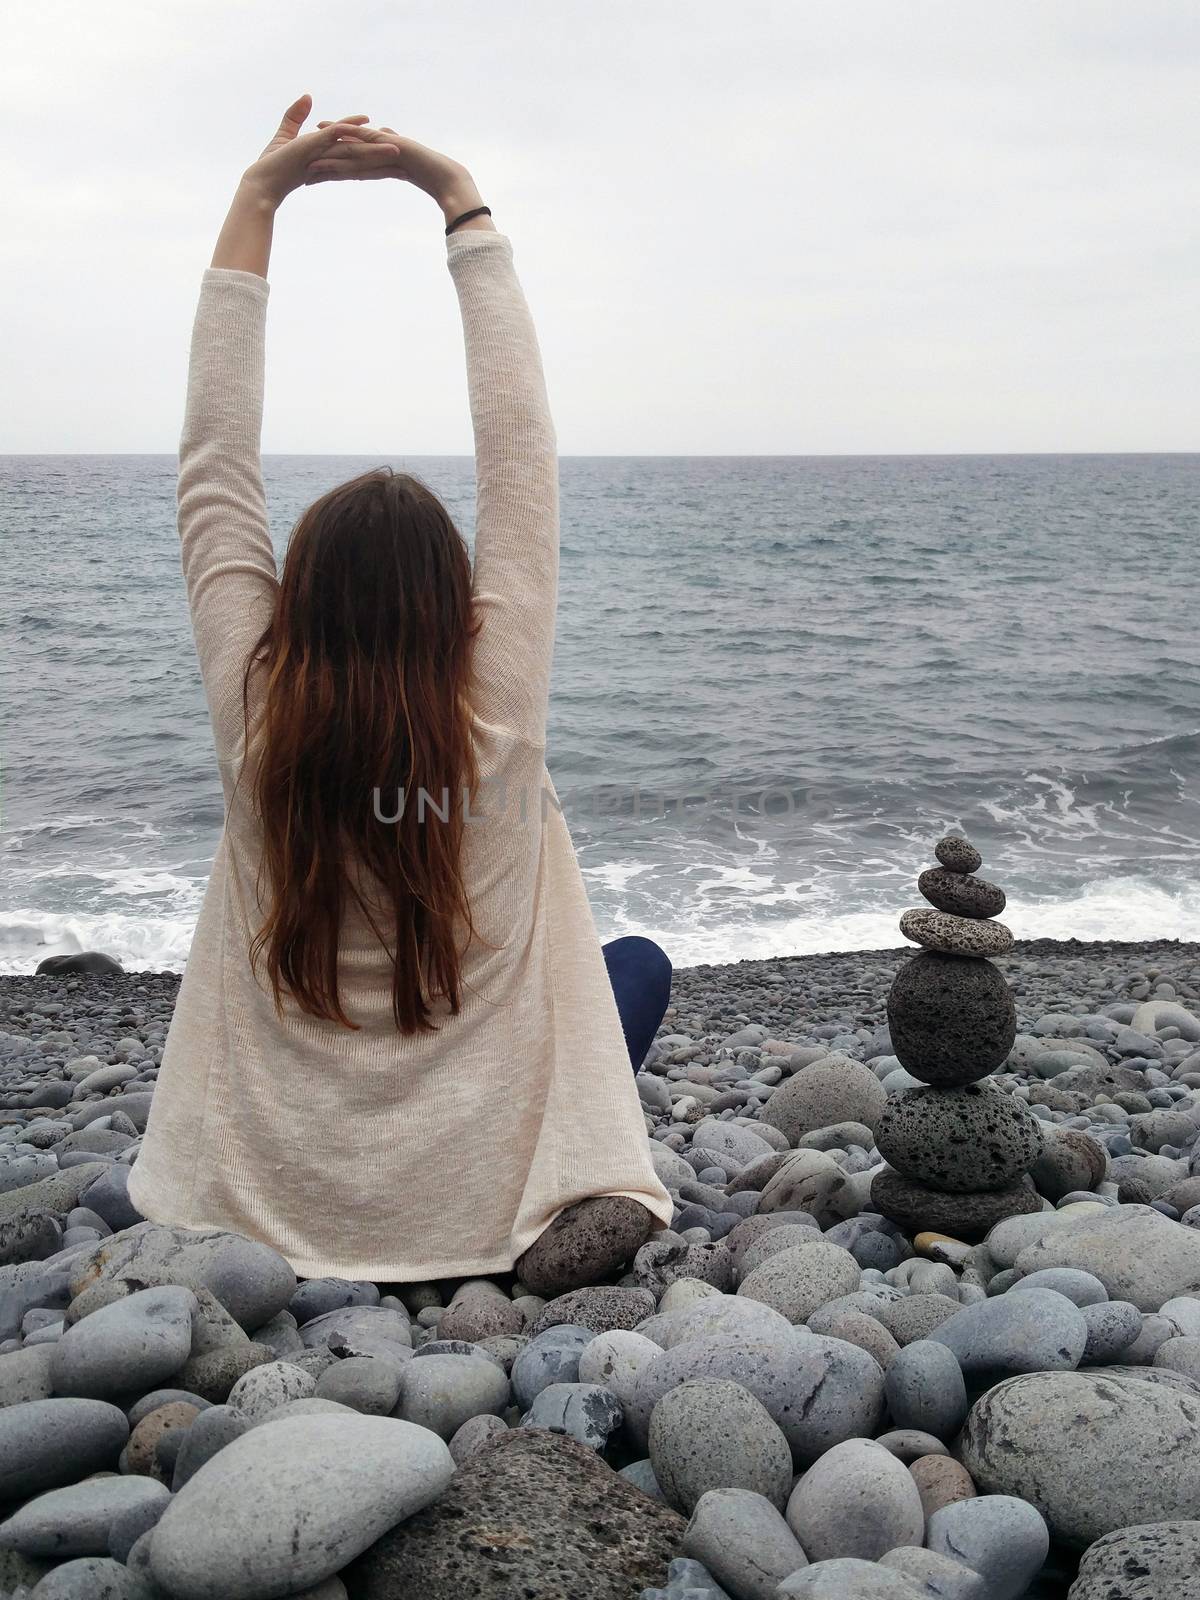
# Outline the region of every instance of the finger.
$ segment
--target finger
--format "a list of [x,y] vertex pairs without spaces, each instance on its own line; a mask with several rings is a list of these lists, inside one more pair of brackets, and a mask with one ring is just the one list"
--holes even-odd
[[334,170],[345,167],[397,163],[402,153],[395,145],[383,144],[351,143],[347,142],[338,145],[331,150],[316,153],[309,162],[310,169]]
[[345,124],[360,124],[369,122],[369,117],[365,114],[357,114],[345,117],[338,119],[325,119],[318,122],[317,126],[321,129],[332,126],[335,120]]
[[282,135],[290,139],[295,138],[312,108],[312,96],[306,93],[300,96],[285,112],[281,121],[277,136]]

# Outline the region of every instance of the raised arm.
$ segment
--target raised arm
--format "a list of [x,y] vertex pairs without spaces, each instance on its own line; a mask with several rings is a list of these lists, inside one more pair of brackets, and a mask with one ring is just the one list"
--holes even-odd
[[246,270],[210,267],[204,270],[193,326],[184,421],[179,450],[177,514],[182,564],[196,647],[221,769],[234,758],[242,732],[242,676],[252,648],[272,615],[277,591],[276,567],[269,530],[260,461],[266,309],[270,290],[266,279]]
[[473,597],[482,626],[474,651],[479,712],[538,744],[544,743],[555,626],[559,545],[559,497],[557,443],[545,387],[539,346],[530,311],[514,268],[511,241],[502,232],[467,230],[466,225],[446,238],[448,264],[460,302],[464,334],[469,400],[474,432],[477,498]]
[[[262,479],[260,447],[264,381],[266,312],[270,289],[267,281],[275,213],[288,194],[307,183],[313,162],[336,148],[365,118],[350,118],[302,136],[300,129],[312,106],[306,94],[288,108],[278,130],[259,158],[244,172],[219,235],[210,266],[204,270],[192,332],[185,413],[179,449],[177,512],[182,564],[199,661],[223,777],[236,756],[243,730],[242,679],[250,652],[272,615],[278,589]],[[364,148],[356,141],[356,148],[344,156],[359,176],[378,169],[396,155],[395,147]]]

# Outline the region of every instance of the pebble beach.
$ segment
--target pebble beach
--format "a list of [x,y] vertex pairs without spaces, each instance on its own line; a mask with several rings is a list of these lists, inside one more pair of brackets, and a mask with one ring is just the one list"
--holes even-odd
[[921,878],[927,906],[895,948],[677,968],[671,1007],[638,1080],[655,1167],[677,1203],[672,1227],[584,1287],[513,1278],[427,1284],[302,1280],[263,1242],[142,1221],[126,1196],[179,980],[172,972],[62,972],[0,978],[0,1596],[58,1600],[271,1600],[275,1597],[574,1600],[914,1600],[1187,1600],[1200,1564],[1200,944],[1008,940],[987,897],[965,904],[973,864],[952,855]]

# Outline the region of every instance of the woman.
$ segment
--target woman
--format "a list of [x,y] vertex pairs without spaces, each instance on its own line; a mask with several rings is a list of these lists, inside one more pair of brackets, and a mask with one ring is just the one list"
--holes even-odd
[[[401,1282],[516,1271],[538,1293],[560,1293],[617,1269],[673,1211],[651,1161],[634,1075],[665,1008],[670,966],[647,940],[608,950],[625,1002],[619,1012],[571,843],[543,761],[559,548],[557,459],[537,340],[506,236],[496,230],[465,167],[358,116],[299,133],[312,105],[306,94],[289,109],[273,142],[243,176],[202,285],[194,326],[178,488],[182,564],[225,797],[225,822],[166,1044],[151,1115],[128,1189],[133,1204],[151,1221],[235,1230],[272,1244],[300,1275]],[[445,215],[447,258],[462,312],[476,455],[477,523],[474,567],[444,507],[420,481],[380,468],[329,491],[299,518],[277,580],[259,463],[267,278],[274,212],[292,189],[329,180],[393,177],[424,190]]]

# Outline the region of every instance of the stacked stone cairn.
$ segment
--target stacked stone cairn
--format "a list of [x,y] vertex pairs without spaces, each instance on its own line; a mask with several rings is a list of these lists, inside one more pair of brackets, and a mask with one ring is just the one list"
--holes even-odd
[[874,1178],[871,1200],[881,1213],[909,1232],[941,1231],[957,1239],[978,1241],[1002,1218],[1041,1209],[1041,1200],[1027,1174],[1043,1149],[1043,1128],[1019,1099],[984,1081],[1007,1058],[1015,1039],[1017,1018],[1012,992],[991,957],[1007,952],[1014,942],[1009,928],[993,919],[1006,905],[1004,890],[974,875],[983,862],[979,853],[964,837],[946,836],[934,848],[939,865],[921,872],[917,886],[931,907],[907,910],[900,919],[900,932],[923,947],[898,972],[888,994],[887,1012],[894,1055],[917,1083],[890,1098],[876,1130],[876,1146],[889,1164]]

